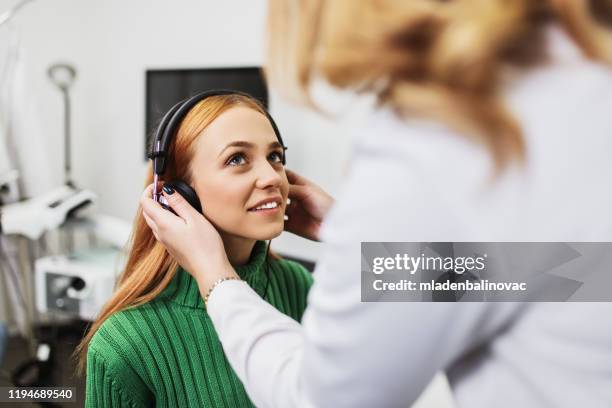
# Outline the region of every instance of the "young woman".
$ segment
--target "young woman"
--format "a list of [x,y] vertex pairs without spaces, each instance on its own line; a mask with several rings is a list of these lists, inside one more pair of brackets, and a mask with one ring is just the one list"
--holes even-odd
[[[81,345],[81,364],[87,366],[87,386],[86,405],[93,407],[114,406],[243,407],[252,405],[241,383],[228,363],[207,312],[196,282],[157,241],[139,211],[136,218],[128,261],[115,293],[106,305]],[[202,202],[204,214],[219,233],[227,258],[242,279],[279,311],[299,322],[306,304],[306,296],[312,281],[310,274],[297,263],[268,256],[266,241],[278,236],[283,230],[289,184],[282,161],[284,152],[262,107],[257,101],[243,95],[232,94],[206,98],[193,107],[183,120],[171,145],[166,172],[167,180],[182,179],[193,187]],[[275,203],[276,208],[261,209],[262,203]],[[172,190],[164,187],[165,193],[171,197]]]

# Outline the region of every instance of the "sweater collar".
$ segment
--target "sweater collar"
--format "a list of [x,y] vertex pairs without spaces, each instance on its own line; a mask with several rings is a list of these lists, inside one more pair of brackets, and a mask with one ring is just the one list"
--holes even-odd
[[[179,267],[167,288],[161,293],[160,297],[164,298],[188,307],[197,308],[204,308],[204,302],[200,293],[196,280],[185,270],[181,267]],[[255,288],[265,281],[265,262],[267,245],[265,241],[257,241],[254,246],[249,261],[244,265],[233,267],[242,280],[244,280],[251,286]]]

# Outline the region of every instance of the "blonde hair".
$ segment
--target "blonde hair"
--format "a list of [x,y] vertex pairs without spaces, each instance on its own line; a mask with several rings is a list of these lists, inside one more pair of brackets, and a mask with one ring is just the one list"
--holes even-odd
[[[142,216],[142,210],[139,206],[135,219],[132,233],[128,244],[129,250],[126,266],[118,281],[117,287],[111,298],[103,307],[97,318],[92,324],[88,332],[75,351],[78,362],[78,372],[82,373],[85,369],[88,345],[99,328],[114,313],[146,303],[158,296],[168,285],[174,276],[178,267],[177,263],[168,253],[162,244],[158,242]],[[170,146],[168,161],[163,180],[182,179],[191,185],[192,179],[190,164],[194,154],[196,140],[207,126],[225,111],[236,106],[244,106],[265,114],[264,107],[254,99],[238,94],[231,95],[213,96],[206,98],[193,107],[183,120]],[[145,185],[150,185],[153,181],[152,168],[149,164],[148,176]]]
[[271,83],[289,96],[309,103],[308,88],[314,77],[319,76],[335,87],[376,94],[381,105],[388,105],[404,117],[425,117],[446,123],[468,137],[474,138],[489,147],[498,171],[512,158],[522,160],[525,148],[520,126],[504,106],[499,94],[504,68],[532,66],[545,58],[542,30],[549,22],[557,22],[588,57],[612,64],[612,4],[606,0],[370,0],[313,0],[305,1],[271,0],[269,9],[268,54],[267,75]]

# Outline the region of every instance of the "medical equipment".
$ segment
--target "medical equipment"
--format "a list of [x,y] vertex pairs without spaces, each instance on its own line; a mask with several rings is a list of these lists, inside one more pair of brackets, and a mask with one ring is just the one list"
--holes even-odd
[[99,239],[103,244],[94,247],[64,255],[51,256],[40,258],[35,261],[35,281],[36,307],[39,312],[57,312],[86,320],[93,320],[103,305],[111,297],[118,274],[124,267],[124,261],[121,251],[129,239],[130,227],[128,223],[117,218],[105,215],[97,215],[76,219],[76,224],[80,229],[88,231]]
[[33,240],[37,240],[47,231],[55,229],[62,225],[72,213],[96,200],[96,195],[88,190],[81,190],[68,186],[61,186],[43,195],[19,202],[8,204],[2,207],[0,222],[2,233],[8,235],[21,235]]
[[40,258],[35,263],[36,306],[39,312],[46,313],[51,311],[90,321],[94,319],[103,305],[112,295],[118,272],[123,266],[119,261],[120,253],[118,249],[109,247],[77,252],[69,256],[55,256]]
[[59,63],[53,65],[48,68],[48,77],[59,89],[62,92],[64,104],[64,164],[65,176],[64,183],[69,186],[74,186],[71,176],[71,128],[70,113],[71,115],[69,89],[75,81],[76,75],[76,69],[71,65],[63,63]]

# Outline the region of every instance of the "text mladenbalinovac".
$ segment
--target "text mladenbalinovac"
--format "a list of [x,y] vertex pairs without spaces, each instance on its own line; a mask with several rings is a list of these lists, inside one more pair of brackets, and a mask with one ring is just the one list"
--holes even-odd
[[378,291],[468,291],[526,291],[526,282],[491,282],[487,280],[456,282],[444,281],[446,282],[436,282],[432,280],[429,282],[415,282],[406,280],[402,280],[398,282],[384,282],[381,280],[375,280],[373,283],[373,288]]
[[[396,254],[395,257],[377,257],[372,259],[372,272],[378,276],[386,271],[406,271],[413,275],[418,271],[452,271],[459,275],[467,271],[474,272],[480,272],[486,269],[485,261],[488,254],[471,257],[448,257],[419,255],[415,257],[407,254]],[[384,282],[381,278],[373,281],[373,289],[377,291],[523,291],[527,290],[525,282],[492,282],[485,279],[473,281],[469,280],[459,282],[443,281],[445,282],[427,281],[415,282],[405,279],[395,282]]]

